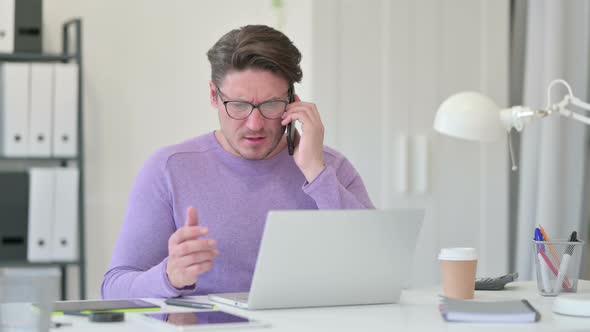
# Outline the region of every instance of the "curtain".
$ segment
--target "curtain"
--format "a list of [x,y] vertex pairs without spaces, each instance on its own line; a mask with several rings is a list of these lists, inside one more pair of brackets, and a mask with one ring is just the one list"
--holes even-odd
[[[548,118],[531,123],[524,129],[520,139],[520,149],[516,219],[515,255],[515,270],[519,272],[523,281],[534,277],[532,242],[534,226],[541,224],[551,238],[566,238],[575,229],[585,241],[588,237],[588,192],[583,189],[587,181],[588,127],[581,123],[555,115]],[[526,35],[524,43],[524,67],[522,85],[522,104],[534,108],[545,108],[547,101],[547,87],[552,80],[562,78],[569,82],[576,97],[589,101],[590,61],[589,45],[590,37],[589,19],[590,15],[590,1],[580,0],[570,1],[530,0],[526,9]],[[562,85],[556,85],[552,90],[552,101],[561,100],[566,92]],[[587,255],[583,260],[588,261]]]

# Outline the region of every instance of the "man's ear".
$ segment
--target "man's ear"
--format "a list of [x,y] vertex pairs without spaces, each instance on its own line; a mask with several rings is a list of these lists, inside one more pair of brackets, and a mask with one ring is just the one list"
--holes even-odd
[[217,108],[217,90],[215,85],[213,81],[211,81],[209,82],[210,92],[210,102],[212,107]]

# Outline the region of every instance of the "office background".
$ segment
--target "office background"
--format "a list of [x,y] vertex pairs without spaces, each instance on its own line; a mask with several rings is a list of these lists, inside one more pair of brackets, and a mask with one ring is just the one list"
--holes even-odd
[[[72,17],[81,17],[84,24],[84,81],[86,184],[86,213],[87,293],[90,298],[98,297],[102,275],[106,270],[122,221],[131,184],[142,163],[156,148],[217,129],[217,115],[208,103],[209,66],[204,53],[224,33],[241,25],[257,23],[275,26],[288,34],[303,53],[304,82],[297,89],[302,98],[316,102],[326,127],[326,143],[347,154],[362,175],[374,203],[381,208],[426,206],[427,214],[412,275],[416,286],[439,282],[436,252],[441,246],[476,246],[480,253],[479,275],[491,275],[517,270],[522,273],[532,263],[518,254],[520,245],[530,237],[522,220],[549,222],[548,231],[557,234],[575,229],[588,234],[586,186],[570,187],[587,179],[587,129],[560,119],[550,125],[561,134],[576,131],[577,137],[555,142],[556,133],[535,133],[556,144],[547,152],[537,137],[528,139],[538,150],[526,152],[527,138],[523,137],[521,170],[517,175],[509,173],[506,140],[486,145],[466,142],[434,134],[432,124],[436,108],[449,94],[464,90],[479,90],[491,96],[501,107],[524,101],[542,106],[547,82],[561,74],[581,73],[571,82],[577,96],[588,101],[588,24],[578,19],[590,16],[589,5],[584,1],[561,3],[548,1],[468,0],[321,0],[222,0],[218,1],[106,0],[45,0],[44,5],[44,50],[59,51],[61,23]],[[531,11],[541,27],[538,37],[528,36]],[[76,298],[76,268],[70,268],[69,298]],[[536,201],[539,187],[552,194],[533,205],[517,204],[519,200]],[[541,165],[562,165],[570,168],[551,167],[549,173],[531,175],[530,169],[547,169]],[[548,49],[563,56],[533,62]],[[558,152],[577,143],[577,150],[565,158]],[[530,40],[536,40],[543,51],[527,51]],[[540,208],[558,200],[549,215]],[[573,39],[572,31],[586,33],[586,39]],[[524,79],[531,73],[545,72],[541,77]],[[561,35],[571,36],[567,45],[561,41]],[[568,24],[560,31],[557,18]],[[559,48],[543,43],[556,42]]]

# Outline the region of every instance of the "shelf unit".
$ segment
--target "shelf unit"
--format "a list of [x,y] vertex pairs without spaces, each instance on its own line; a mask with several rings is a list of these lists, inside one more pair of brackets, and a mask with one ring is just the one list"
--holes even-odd
[[61,271],[61,298],[66,300],[67,282],[67,266],[79,266],[79,293],[80,299],[86,299],[86,268],[84,240],[84,222],[85,218],[84,205],[84,162],[83,99],[82,32],[82,20],[77,18],[62,23],[62,52],[57,54],[43,53],[0,53],[0,62],[51,62],[76,63],[79,68],[78,72],[77,131],[77,152],[76,157],[63,158],[55,157],[42,158],[36,157],[29,158],[25,157],[14,158],[10,157],[0,157],[0,165],[10,163],[25,169],[32,164],[46,166],[66,166],[72,163],[76,164],[79,171],[78,204],[78,261],[61,262],[57,261],[45,263],[35,263],[26,261],[0,261],[0,267],[49,267],[58,266]]

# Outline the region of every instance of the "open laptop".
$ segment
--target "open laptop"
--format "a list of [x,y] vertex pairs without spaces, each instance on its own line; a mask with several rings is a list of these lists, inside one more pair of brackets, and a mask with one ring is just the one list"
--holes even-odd
[[424,215],[424,210],[301,210],[287,211],[269,211],[249,293],[210,294],[209,300],[248,309],[264,309],[390,303],[398,302],[402,287],[410,274],[418,235]]

